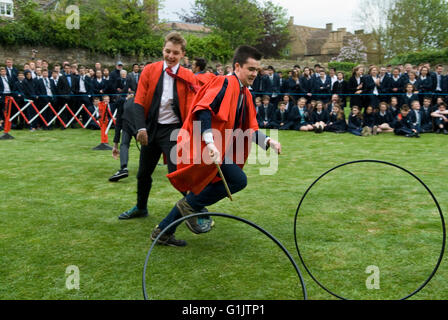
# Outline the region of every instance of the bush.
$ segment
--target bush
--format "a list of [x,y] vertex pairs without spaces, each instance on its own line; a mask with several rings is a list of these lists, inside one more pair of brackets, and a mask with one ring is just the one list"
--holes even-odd
[[209,61],[220,61],[221,63],[225,63],[232,59],[233,55],[233,51],[231,48],[230,42],[226,40],[222,37],[218,35],[213,34],[205,37],[200,37],[193,35],[186,35],[187,45],[187,54],[190,58],[201,57],[205,58]]
[[333,61],[328,63],[328,67],[331,68],[335,68],[337,71],[352,72],[354,67],[355,67],[359,64],[351,62],[337,62]]
[[390,64],[395,65],[409,63],[416,65],[423,63],[429,63],[433,64],[444,63],[448,63],[448,47],[441,49],[436,49],[400,54],[393,58],[389,62]]

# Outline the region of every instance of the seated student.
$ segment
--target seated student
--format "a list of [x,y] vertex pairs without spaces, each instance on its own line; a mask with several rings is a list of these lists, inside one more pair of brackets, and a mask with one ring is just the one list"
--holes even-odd
[[86,128],[94,130],[98,130],[100,129],[99,125],[93,120],[94,117],[97,121],[99,118],[99,107],[100,97],[96,96],[94,97],[93,98],[93,104],[89,106],[88,107],[89,112],[90,112],[92,116],[91,118],[89,114],[89,119],[84,123],[88,125],[87,126]]
[[388,111],[388,107],[386,102],[381,102],[379,106],[379,110],[380,111],[375,114],[375,125],[377,128],[377,133],[381,133],[392,132],[394,131],[394,116]]
[[337,104],[337,105],[341,106],[340,101],[339,95],[335,94],[333,94],[331,98],[331,101],[327,104],[326,109],[328,113],[331,113],[333,108],[333,106]]
[[363,125],[362,123],[363,128],[362,135],[365,136],[376,135],[377,133],[377,128],[375,125],[375,119],[374,108],[370,105],[366,107],[366,108],[363,115]]
[[289,95],[284,95],[282,99],[282,101],[286,103],[286,108],[287,112],[289,110],[296,105],[295,101],[293,97]]
[[438,109],[436,108],[438,107],[433,107],[432,104],[432,98],[430,97],[424,97],[423,104],[422,108],[421,106],[422,118],[425,123],[429,123],[431,126],[431,130],[430,132],[434,131],[434,120],[431,116],[431,113]]
[[362,121],[363,121],[359,106],[354,105],[348,119],[348,126],[347,131],[355,135],[360,136],[362,135]]
[[402,96],[401,103],[409,106],[413,104],[411,103],[416,100],[419,100],[419,96],[416,94],[415,93],[416,89],[413,84],[408,83],[405,87],[405,89],[406,93]]
[[408,137],[415,137],[419,138],[420,137],[416,129],[413,125],[409,115],[410,111],[410,107],[406,105],[402,105],[400,110],[400,114],[398,114],[395,124],[395,128],[394,131],[395,135],[400,135]]
[[303,97],[298,100],[297,105],[293,107],[289,110],[288,119],[287,125],[288,125],[290,130],[305,131],[311,131],[315,128],[310,124],[310,120],[309,113],[306,106],[307,99]]
[[259,114],[260,109],[262,106],[262,102],[261,97],[255,97],[254,102],[255,110],[256,108],[257,120],[257,121],[260,126],[261,120],[261,116]]
[[411,107],[410,116],[412,122],[414,126],[417,130],[419,134],[422,133],[428,133],[432,132],[432,118],[425,116],[418,100],[413,100],[412,103]]
[[343,110],[338,104],[334,104],[332,108],[332,110],[329,114],[329,120],[326,125],[325,130],[325,131],[337,133],[342,133],[346,132],[347,128],[347,122],[346,124],[345,114]]
[[270,102],[270,98],[268,95],[264,95],[262,99],[262,105],[260,109],[259,107],[259,113],[261,121],[259,124],[260,129],[261,128],[271,128],[271,122],[274,115],[275,109],[275,108]]
[[399,104],[398,106],[399,101],[397,97],[393,96],[394,97],[391,97],[389,108],[389,112],[393,115],[394,119],[400,113],[400,109]]
[[448,116],[447,104],[443,103],[439,105],[437,110],[432,113],[431,112],[431,117],[435,118],[434,119],[436,130],[435,132],[439,134],[442,133],[446,135],[448,134],[448,121],[447,114]]
[[344,73],[340,71],[340,72],[337,73],[337,80],[333,85],[332,94],[337,94],[340,98],[340,106],[341,106],[343,110],[347,105],[346,98],[345,94],[348,94],[348,83],[344,78]]
[[322,133],[324,130],[329,120],[329,116],[327,111],[324,108],[324,103],[321,101],[317,101],[315,109],[311,111],[311,125],[313,126],[315,133]]
[[286,102],[282,101],[278,103],[278,108],[275,112],[273,118],[271,122],[271,128],[281,130],[288,130],[289,126],[287,125],[288,117],[288,112],[286,109]]

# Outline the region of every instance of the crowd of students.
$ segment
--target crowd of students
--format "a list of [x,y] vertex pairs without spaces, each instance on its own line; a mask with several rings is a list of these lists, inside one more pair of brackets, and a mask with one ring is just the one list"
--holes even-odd
[[[339,133],[346,132],[362,136],[374,135],[384,132],[391,132],[410,137],[417,137],[422,133],[432,132],[448,134],[447,106],[448,88],[448,75],[444,74],[444,66],[436,65],[433,71],[428,63],[415,66],[410,64],[384,67],[369,66],[367,73],[363,66],[355,67],[348,81],[344,72],[331,68],[327,71],[317,63],[314,68],[295,66],[288,73],[276,72],[272,66],[260,70],[251,88],[257,111],[257,117],[260,128],[321,132],[326,131]],[[118,104],[122,104],[128,95],[133,95],[136,91],[141,73],[147,64],[134,64],[129,72],[124,69],[122,61],[118,61],[114,70],[110,71],[98,62],[93,69],[66,61],[61,64],[55,64],[50,72],[48,61],[41,59],[34,59],[23,65],[23,72],[14,67],[13,59],[6,59],[6,67],[0,67],[0,105],[3,111],[5,96],[13,96],[18,105],[22,107],[31,99],[40,111],[50,102],[57,113],[67,104],[73,110],[78,110],[83,104],[94,116],[98,117],[98,103],[102,100],[111,106],[112,112]],[[222,75],[233,74],[232,66],[216,65],[215,69],[208,67],[204,59],[196,58],[191,65],[188,58],[184,58],[183,65],[197,75],[199,83],[203,84],[210,79],[210,75]],[[25,126],[32,131],[39,129],[52,129],[53,126],[46,127],[40,118],[28,125],[18,117],[13,121],[13,128],[20,129]],[[48,108],[42,115],[47,122],[55,116]],[[37,114],[33,108],[27,108],[25,114],[29,120]],[[65,124],[72,116],[67,112],[62,112],[61,117]],[[89,117],[86,111],[82,110],[79,117],[85,122]],[[98,129],[96,123],[92,121],[88,128]],[[3,123],[3,112],[0,112],[0,131]],[[351,109],[347,119],[345,110],[349,105]]]
[[[348,132],[360,136],[367,136],[385,132],[391,132],[408,137],[419,137],[421,133],[431,132],[448,134],[447,104],[448,90],[448,78],[442,65],[437,65],[432,72],[429,63],[418,66],[407,65],[394,67],[390,66],[384,67],[370,66],[366,75],[363,66],[355,67],[349,81],[345,80],[346,75],[332,68],[328,72],[318,64],[312,69],[307,67],[302,70],[297,64],[285,78],[271,66],[261,70],[252,88],[260,127],[284,130],[312,131],[319,133],[326,131],[339,133]],[[345,110],[350,100],[350,112],[347,120]]]
[[[98,105],[100,100],[104,101],[111,106],[113,112],[116,103],[123,103],[127,95],[135,93],[141,72],[146,64],[134,64],[129,72],[124,69],[121,61],[117,62],[115,69],[111,71],[107,68],[102,68],[101,62],[96,63],[94,69],[90,69],[84,66],[66,61],[61,64],[55,64],[50,71],[48,61],[41,59],[33,60],[23,65],[23,71],[19,71],[14,65],[12,59],[6,59],[6,67],[0,67],[0,107],[3,112],[6,97],[11,95],[15,100],[18,106],[23,107],[31,99],[38,110],[42,110],[49,102],[58,113],[66,104],[75,112],[83,105],[98,118]],[[40,117],[28,125],[18,116],[12,123],[13,129],[21,129],[26,127],[33,131],[37,129],[52,129],[53,125],[46,127]],[[24,113],[28,120],[32,118],[37,114],[33,107],[27,107]],[[48,122],[56,115],[48,108],[42,114],[43,118]],[[66,124],[71,118],[71,114],[67,111],[63,111],[60,116]],[[80,113],[80,117],[85,123],[89,118],[89,114],[83,109]],[[0,130],[5,116],[0,111]],[[97,130],[97,125],[92,121],[89,127]],[[60,123],[56,121],[55,125],[64,128]]]

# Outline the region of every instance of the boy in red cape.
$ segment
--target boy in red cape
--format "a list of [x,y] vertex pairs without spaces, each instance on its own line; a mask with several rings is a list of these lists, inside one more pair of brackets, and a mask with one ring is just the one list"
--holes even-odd
[[134,130],[138,131],[137,140],[142,146],[140,156],[139,170],[137,176],[137,205],[119,216],[119,219],[124,220],[148,216],[147,203],[152,184],[152,174],[159,161],[161,154],[165,155],[168,161],[168,172],[176,171],[176,159],[169,156],[171,151],[177,143],[171,139],[172,133],[181,128],[189,113],[189,109],[198,87],[194,74],[180,65],[180,60],[184,57],[186,50],[186,41],[178,32],[172,32],[166,36],[163,51],[164,60],[146,66],[142,73],[139,81],[138,88],[134,102],[133,117],[132,121],[135,126]]
[[[281,153],[281,145],[259,131],[252,96],[248,88],[253,82],[257,75],[257,71],[260,66],[261,54],[257,49],[249,46],[241,46],[236,50],[233,62],[235,73],[229,76],[219,76],[201,88],[195,97],[188,116],[178,136],[177,153],[177,170],[167,175],[175,188],[182,192],[188,192],[187,196],[178,201],[166,218],[155,228],[151,235],[152,241],[170,224],[181,217],[200,212],[205,207],[213,204],[228,196],[223,182],[218,175],[218,170],[215,163],[219,163],[231,193],[239,192],[247,186],[247,178],[242,169],[249,155],[251,142],[255,142],[265,149],[272,147],[277,153]],[[174,236],[176,225],[160,237],[158,243],[173,246],[185,246],[186,242],[182,240],[177,240]],[[196,218],[190,218],[185,221],[187,226],[195,234],[206,232],[203,226],[199,225]]]

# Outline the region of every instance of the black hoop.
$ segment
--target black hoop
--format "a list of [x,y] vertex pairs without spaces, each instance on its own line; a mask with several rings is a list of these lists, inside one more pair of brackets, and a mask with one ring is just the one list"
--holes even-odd
[[332,295],[338,298],[343,300],[347,300],[347,299],[331,291],[318,281],[311,272],[307,266],[300,252],[297,240],[297,220],[299,211],[304,200],[308,193],[311,189],[318,181],[331,172],[341,167],[353,164],[360,163],[378,163],[388,165],[399,169],[407,173],[413,177],[421,183],[432,197],[438,209],[442,225],[443,235],[442,243],[442,247],[439,258],[435,267],[430,275],[421,286],[416,289],[415,291],[400,300],[406,300],[420,291],[426,286],[433,277],[437,271],[442,261],[445,249],[446,237],[446,230],[444,217],[440,206],[437,200],[434,195],[428,187],[423,181],[410,171],[399,166],[385,161],[373,160],[359,160],[345,163],[337,166],[329,170],[323,174],[317,179],[313,182],[303,195],[301,200],[296,211],[294,222],[294,238],[297,252],[303,265],[307,272],[311,277],[319,286]]
[[283,251],[290,261],[294,268],[299,278],[302,289],[304,300],[307,300],[307,295],[306,286],[302,275],[296,263],[288,251],[281,243],[281,242],[265,230],[259,226],[252,222],[243,218],[227,214],[221,213],[214,213],[207,212],[203,213],[199,213],[190,215],[179,219],[173,222],[164,229],[162,231],[153,242],[148,252],[145,262],[143,270],[142,286],[144,299],[148,301],[148,296],[146,290],[146,286],[145,282],[146,276],[146,271],[149,259],[153,249],[162,235],[169,229],[173,226],[182,222],[187,219],[195,217],[212,216],[216,216],[221,217],[228,218],[242,222],[260,231],[269,238]]

